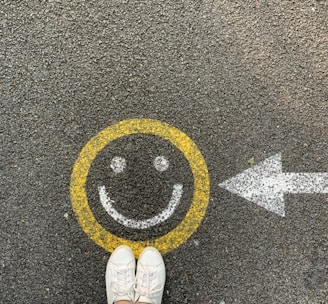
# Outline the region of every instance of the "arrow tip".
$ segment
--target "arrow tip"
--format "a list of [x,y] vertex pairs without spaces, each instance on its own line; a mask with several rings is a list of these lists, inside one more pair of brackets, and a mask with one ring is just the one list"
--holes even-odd
[[219,186],[252,202],[262,207],[283,217],[285,216],[284,205],[284,197],[283,192],[276,190],[270,183],[274,177],[279,176],[282,172],[281,154],[277,154],[273,156],[235,176],[219,184]]

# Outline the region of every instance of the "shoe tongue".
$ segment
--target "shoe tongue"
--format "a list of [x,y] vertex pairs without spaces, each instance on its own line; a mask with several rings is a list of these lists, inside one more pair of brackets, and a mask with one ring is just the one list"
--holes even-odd
[[152,300],[149,298],[144,296],[140,296],[137,300],[137,302],[152,304],[153,304]]

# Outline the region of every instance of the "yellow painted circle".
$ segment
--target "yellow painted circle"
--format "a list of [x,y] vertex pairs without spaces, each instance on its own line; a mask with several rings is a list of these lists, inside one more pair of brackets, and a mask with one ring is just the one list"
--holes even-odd
[[[203,157],[196,145],[186,134],[174,127],[160,121],[148,119],[133,119],[122,121],[106,128],[91,139],[84,147],[74,165],[71,177],[70,192],[73,209],[84,232],[97,244],[109,252],[111,252],[118,246],[123,244],[131,246],[137,258],[145,246],[154,246],[163,254],[168,252],[176,248],[186,241],[199,226],[205,214],[208,205],[210,192],[210,184],[207,166]],[[104,229],[96,220],[89,206],[85,187],[90,167],[97,154],[107,146],[111,141],[133,134],[149,134],[158,136],[168,141],[181,151],[189,163],[194,179],[194,190],[192,203],[185,217],[178,226],[166,234],[153,240],[139,241],[134,241],[122,238],[115,235]]]

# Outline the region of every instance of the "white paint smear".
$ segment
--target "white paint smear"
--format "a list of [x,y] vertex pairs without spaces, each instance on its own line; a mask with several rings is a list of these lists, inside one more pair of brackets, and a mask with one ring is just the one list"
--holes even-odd
[[168,205],[162,212],[155,216],[151,218],[143,220],[137,220],[126,217],[120,213],[112,206],[115,201],[111,200],[106,190],[105,186],[98,187],[98,190],[102,206],[104,207],[106,211],[114,220],[123,225],[129,228],[138,229],[146,229],[154,226],[163,222],[169,218],[175,212],[176,208],[179,204],[183,191],[183,186],[180,184],[174,184],[172,195]]
[[263,207],[270,211],[275,213],[281,216],[285,216],[284,194],[287,193],[295,194],[304,193],[328,193],[328,173],[282,173],[282,167],[281,154],[277,154],[233,177],[218,185],[223,188]]
[[169,161],[163,156],[159,156],[155,158],[154,162],[154,166],[157,171],[162,172],[166,171],[168,169],[169,165]]
[[126,162],[125,158],[117,156],[115,156],[111,161],[111,162],[110,166],[114,173],[119,174],[117,173],[122,173],[126,167]]

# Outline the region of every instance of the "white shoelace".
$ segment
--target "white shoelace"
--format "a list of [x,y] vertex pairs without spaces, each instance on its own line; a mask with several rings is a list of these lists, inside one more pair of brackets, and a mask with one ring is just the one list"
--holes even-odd
[[114,298],[125,296],[134,291],[135,279],[133,281],[130,275],[130,271],[131,269],[126,267],[122,267],[117,269],[115,274],[117,279],[112,281],[112,289],[114,296]]
[[140,271],[139,277],[140,275],[141,279],[137,282],[138,286],[135,287],[135,291],[141,296],[146,296],[144,297],[150,298],[155,297],[158,293],[162,291],[162,287],[157,283],[156,278],[156,270],[148,269],[147,268],[140,265],[140,270],[137,271]]

